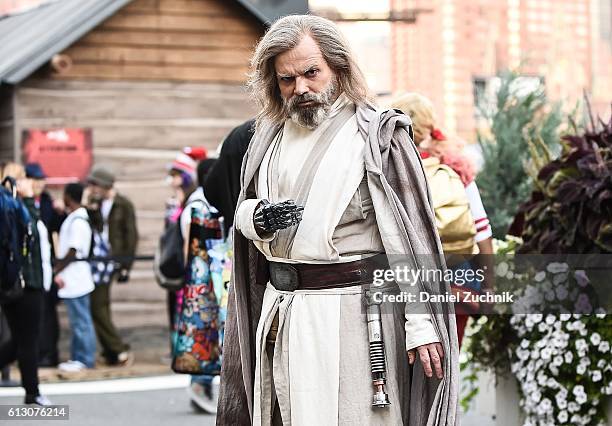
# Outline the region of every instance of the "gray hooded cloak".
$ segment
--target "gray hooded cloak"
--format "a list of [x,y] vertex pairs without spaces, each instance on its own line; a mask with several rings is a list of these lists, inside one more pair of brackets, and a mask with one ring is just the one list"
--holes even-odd
[[[367,178],[381,237],[387,254],[402,256],[408,264],[415,268],[446,268],[434,218],[431,199],[419,154],[411,138],[411,122],[407,116],[396,110],[376,111],[371,105],[357,105],[357,121],[360,132],[366,143],[365,164]],[[250,425],[253,405],[253,387],[255,363],[255,336],[268,275],[266,257],[239,232],[234,232],[234,259],[225,333],[217,425]],[[457,425],[458,381],[458,345],[453,303],[428,302],[428,308],[445,355],[442,360],[444,377],[441,381],[434,378],[426,378],[418,360],[409,368],[409,389],[404,396],[410,400],[403,415],[405,426],[453,426]],[[267,150],[281,126],[262,122],[257,129],[242,166],[241,180],[242,186],[238,206],[245,199],[256,198],[253,188],[254,177]],[[433,294],[450,293],[449,283],[420,281],[420,288]]]

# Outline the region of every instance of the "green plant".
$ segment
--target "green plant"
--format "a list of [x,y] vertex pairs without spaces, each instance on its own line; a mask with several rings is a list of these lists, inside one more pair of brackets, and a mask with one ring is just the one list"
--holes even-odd
[[512,317],[512,328],[518,335],[520,343],[516,345],[511,355],[512,363],[511,368],[519,383],[520,403],[526,415],[524,426],[555,425],[561,426],[588,425],[601,425],[606,424],[605,408],[602,402],[605,396],[612,394],[612,355],[611,351],[612,333],[611,322],[604,313],[594,315],[567,314],[555,315],[516,315]]
[[[511,325],[522,341],[512,354],[512,370],[519,378],[522,407],[527,416],[525,424],[598,425],[606,423],[606,415],[601,402],[604,396],[612,394],[612,318],[604,314],[605,310],[595,307],[602,302],[601,298],[589,298],[587,293],[574,293],[581,285],[585,290],[593,286],[592,279],[602,279],[598,274],[577,271],[574,275],[579,286],[568,287],[568,293],[562,280],[555,281],[554,291],[569,295],[568,300],[575,303],[574,314],[548,315],[539,323],[528,316],[514,316]],[[598,130],[592,118],[590,128],[585,133],[562,137],[562,155],[541,168],[530,200],[521,206],[518,217],[522,225],[523,244],[517,253],[574,254],[612,254],[612,117],[608,123],[600,121]],[[591,313],[594,309],[597,315],[580,315],[582,310]]]
[[519,249],[519,253],[612,253],[612,119],[608,124],[601,123],[601,131],[592,130],[582,135],[566,136],[562,138],[562,154],[559,159],[552,161],[541,169],[537,176],[536,187],[529,201],[521,206],[519,213],[523,217],[522,236],[525,244]]
[[488,213],[494,237],[499,239],[503,239],[520,203],[527,200],[532,189],[532,181],[525,167],[530,158],[529,141],[538,141],[553,153],[557,151],[559,129],[562,122],[562,115],[560,105],[549,106],[542,82],[532,89],[526,89],[521,76],[517,73],[508,72],[501,75],[501,84],[497,91],[495,104],[491,107],[480,106],[481,113],[489,123],[490,133],[479,132],[478,141],[482,149],[484,160],[483,167],[477,178],[477,184],[480,190],[484,206]]
[[[468,334],[467,359],[473,374],[468,377],[473,385],[476,371],[492,370],[500,376],[510,371],[518,378],[522,409],[526,416],[524,426],[554,425],[602,425],[607,419],[601,400],[612,393],[612,318],[605,313],[601,297],[592,297],[595,280],[603,278],[596,271],[572,270],[566,263],[549,263],[544,270],[527,271],[517,280],[516,270],[496,271],[496,276],[513,276],[519,284],[519,295],[530,295],[524,300],[539,300],[539,306],[531,306],[529,315],[495,316],[477,321],[473,332]],[[513,246],[517,254],[584,254],[591,255],[612,254],[612,117],[608,124],[600,122],[598,131],[593,124],[585,133],[563,137],[561,157],[548,162],[552,155],[539,141],[529,143],[533,167],[531,172],[535,179],[531,199],[522,205],[513,225],[522,237],[522,244]],[[548,312],[557,300],[570,307],[563,314]],[[609,268],[603,276],[604,284],[609,282]],[[498,254],[513,252],[506,246]],[[474,389],[468,389],[468,397],[475,395]],[[470,401],[463,399],[464,407]]]

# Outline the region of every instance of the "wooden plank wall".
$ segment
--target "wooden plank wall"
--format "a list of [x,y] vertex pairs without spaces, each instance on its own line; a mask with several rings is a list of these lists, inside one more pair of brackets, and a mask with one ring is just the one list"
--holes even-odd
[[0,85],[0,161],[14,160],[14,132],[13,109],[13,87],[6,85]]
[[[73,66],[62,74],[51,73],[45,67],[21,84],[15,91],[16,133],[29,128],[83,127],[92,129],[95,163],[109,166],[117,175],[119,190],[135,203],[140,234],[139,254],[152,254],[163,226],[163,208],[171,190],[165,185],[166,166],[184,146],[204,146],[213,151],[232,128],[252,117],[255,111],[244,88],[248,63],[254,46],[265,30],[261,23],[232,0],[135,0],[63,52],[72,58]],[[143,280],[152,281],[151,264],[141,263],[136,265]]]
[[126,79],[242,83],[248,70],[248,62],[253,48],[264,30],[263,25],[233,0],[135,0],[88,34],[64,52],[72,58],[73,66],[69,71],[52,77],[60,79],[84,78],[93,79]]
[[[141,254],[152,254],[163,226],[163,208],[170,191],[164,182],[167,165],[184,146],[206,146],[212,153],[231,129],[254,115],[255,110],[242,86],[220,84],[118,81],[66,81],[29,79],[16,90],[17,131],[30,128],[83,127],[92,129],[95,163],[110,166],[117,175],[119,190],[130,198],[136,206],[141,239],[139,250]],[[140,264],[139,268],[150,271],[150,265]]]

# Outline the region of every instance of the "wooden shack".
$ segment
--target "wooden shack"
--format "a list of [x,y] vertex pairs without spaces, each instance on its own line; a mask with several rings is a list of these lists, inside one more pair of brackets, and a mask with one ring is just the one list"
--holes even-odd
[[152,253],[162,227],[163,205],[170,191],[164,182],[166,166],[184,146],[204,146],[213,152],[229,130],[255,114],[244,87],[249,60],[253,48],[269,23],[282,14],[307,12],[306,1],[262,0],[60,0],[42,5],[30,11],[0,20],[0,158],[21,160],[22,131],[29,129],[88,128],[92,131],[94,164],[106,164],[116,172],[119,190],[135,202],[141,236],[140,254]]

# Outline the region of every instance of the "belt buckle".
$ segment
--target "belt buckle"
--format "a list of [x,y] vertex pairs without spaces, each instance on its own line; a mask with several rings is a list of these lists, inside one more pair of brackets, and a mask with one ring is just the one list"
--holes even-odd
[[274,262],[270,264],[270,279],[272,284],[277,290],[284,291],[294,291],[298,289],[300,283],[298,270],[292,264]]

